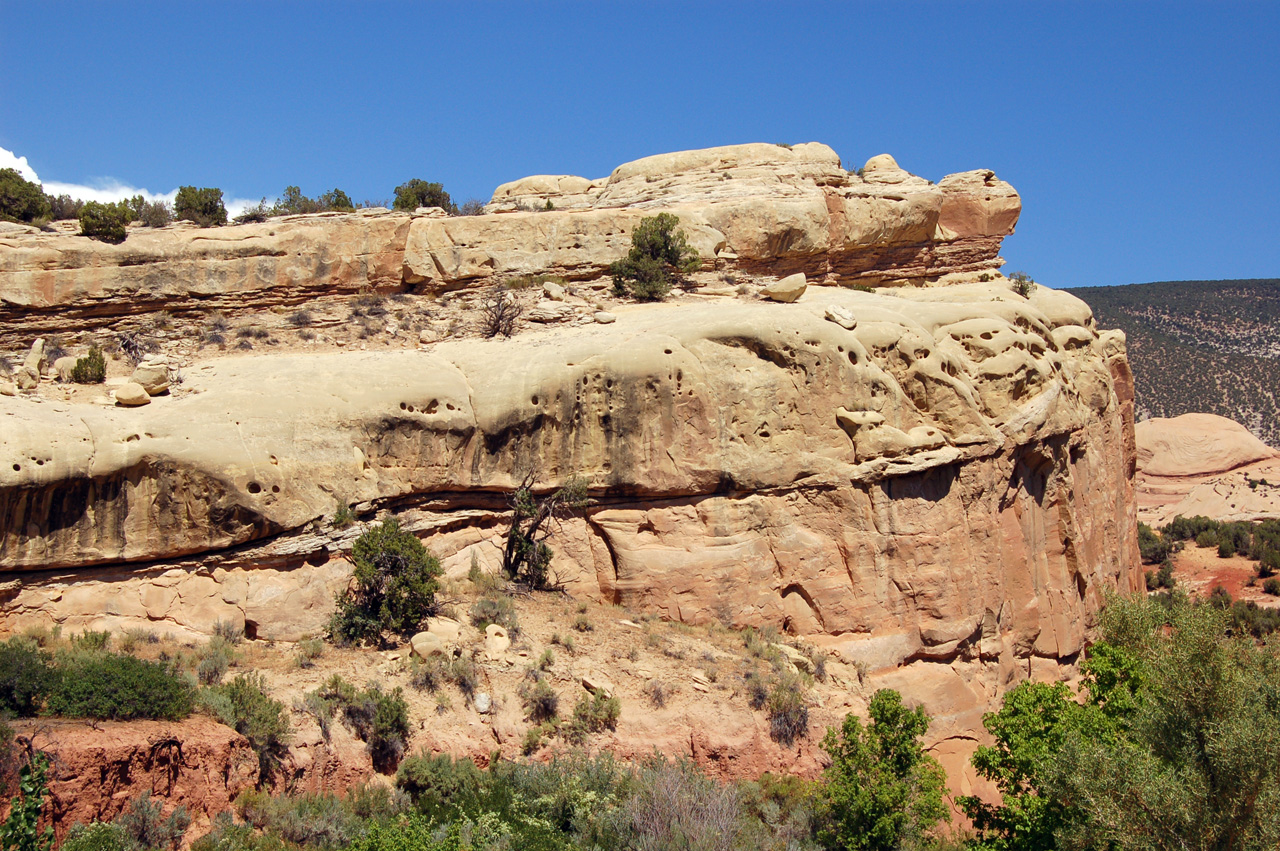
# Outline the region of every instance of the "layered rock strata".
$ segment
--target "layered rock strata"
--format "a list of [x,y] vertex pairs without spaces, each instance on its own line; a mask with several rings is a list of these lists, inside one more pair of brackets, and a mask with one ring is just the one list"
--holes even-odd
[[403,213],[380,210],[284,217],[261,223],[201,229],[185,223],[156,230],[135,228],[121,245],[108,245],[67,233],[45,234],[28,227],[0,231],[0,344],[49,332],[85,330],[161,309],[174,313],[218,309],[229,313],[300,303],[319,295],[366,290],[445,291],[503,281],[522,275],[546,273],[577,279],[597,277],[628,250],[631,231],[642,218],[662,210],[676,213],[707,268],[782,276],[803,271],[812,282],[883,285],[926,282],[996,272],[1001,239],[1013,231],[1021,203],[1013,188],[983,169],[948,176],[936,185],[903,170],[887,155],[873,157],[860,172],[845,171],[829,146],[813,143],[791,147],[763,144],[739,145],[651,157],[620,166],[606,179],[531,177],[498,188],[485,216],[448,217],[438,210]]

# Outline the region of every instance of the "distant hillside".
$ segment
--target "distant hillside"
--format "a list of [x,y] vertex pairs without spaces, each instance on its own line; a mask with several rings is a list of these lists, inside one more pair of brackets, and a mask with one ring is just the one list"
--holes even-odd
[[1129,354],[1135,375],[1138,415],[1171,416],[1198,411],[1218,414],[1238,421],[1271,446],[1280,447],[1280,279],[1160,282],[1111,287],[1074,288],[1069,291],[1086,301],[1093,309],[1100,328],[1121,328],[1128,336]]

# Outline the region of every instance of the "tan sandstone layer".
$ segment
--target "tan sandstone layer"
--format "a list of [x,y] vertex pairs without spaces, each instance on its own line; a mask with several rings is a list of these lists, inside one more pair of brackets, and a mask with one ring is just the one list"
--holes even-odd
[[949,176],[936,185],[899,168],[887,154],[872,158],[859,173],[845,171],[829,146],[813,143],[791,147],[764,144],[739,145],[651,157],[620,166],[606,179],[532,177],[499,187],[486,215],[448,218],[439,209],[407,213],[378,210],[283,217],[260,223],[201,229],[184,223],[157,230],[133,228],[124,244],[108,245],[65,233],[47,234],[19,226],[0,231],[0,345],[47,333],[99,328],[124,318],[162,309],[177,314],[216,309],[231,313],[301,303],[318,296],[363,290],[435,292],[473,287],[530,273],[551,273],[574,279],[595,278],[628,250],[631,231],[643,217],[663,210],[676,213],[707,268],[779,275],[800,271],[827,283],[903,284],[997,271],[1001,239],[1013,231],[1021,203],[1014,189],[984,169]]
[[1172,418],[1151,418],[1135,425],[1138,465],[1135,481],[1139,520],[1157,528],[1177,517],[1201,515],[1224,521],[1280,519],[1280,451],[1272,449],[1235,421],[1211,414],[1194,413]]

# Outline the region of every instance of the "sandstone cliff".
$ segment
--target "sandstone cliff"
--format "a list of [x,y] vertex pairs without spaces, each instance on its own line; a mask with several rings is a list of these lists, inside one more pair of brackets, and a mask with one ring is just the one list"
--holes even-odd
[[[359,530],[333,531],[326,521],[339,504],[356,504],[363,519],[391,509],[459,576],[473,561],[495,567],[512,489],[529,470],[546,490],[577,474],[588,478],[594,505],[556,531],[554,572],[574,595],[684,622],[775,626],[821,647],[934,715],[929,744],[958,777],[986,712],[1019,679],[1068,677],[1106,590],[1140,588],[1135,532],[1133,398],[1123,334],[1099,333],[1085,303],[1044,287],[1023,298],[997,276],[999,242],[1018,218],[1018,195],[987,172],[969,172],[932,185],[879,156],[854,175],[826,147],[753,145],[657,157],[622,166],[606,181],[534,177],[498,188],[487,216],[374,213],[301,217],[206,231],[180,227],[104,247],[63,235],[0,236],[0,334],[108,325],[135,311],[256,310],[372,289],[414,288],[418,299],[460,288],[462,304],[482,285],[537,271],[593,280],[624,251],[631,226],[658,208],[676,211],[707,263],[749,282],[679,296],[672,304],[610,304],[605,325],[580,312],[608,286],[596,279],[562,300],[565,319],[505,340],[431,334],[361,352],[324,345],[285,354],[187,354],[181,386],[135,410],[83,395],[0,395],[0,569],[13,579],[0,594],[6,631],[53,620],[71,629],[160,625],[177,632],[207,633],[218,619],[242,621],[251,636],[290,640],[318,630],[349,570],[344,555]],[[798,270],[817,280],[792,304],[758,298],[761,279]],[[949,286],[841,287],[850,282]]]
[[845,171],[831,148],[814,143],[789,148],[765,144],[740,145],[652,157],[619,166],[608,179],[532,177],[499,187],[486,215],[450,218],[438,210],[409,214],[379,210],[286,217],[262,223],[202,229],[183,223],[159,230],[133,229],[124,243],[113,246],[70,235],[15,228],[0,232],[0,345],[51,331],[99,328],[118,319],[161,309],[174,313],[218,309],[233,312],[300,303],[331,293],[410,288],[427,293],[471,287],[530,273],[554,273],[574,279],[593,278],[627,251],[631,229],[644,217],[662,209],[677,213],[708,268],[780,275],[799,270],[828,283],[900,284],[995,272],[1001,264],[999,245],[1017,221],[1021,202],[1013,188],[982,169],[949,176],[936,185],[902,170],[887,154],[875,157],[858,173]]

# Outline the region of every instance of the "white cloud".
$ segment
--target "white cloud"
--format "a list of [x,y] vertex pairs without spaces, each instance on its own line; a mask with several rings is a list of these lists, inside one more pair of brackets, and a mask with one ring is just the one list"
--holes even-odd
[[16,169],[21,175],[25,179],[32,182],[41,183],[34,170],[30,166],[26,157],[18,157],[14,154],[6,149],[0,148],[0,169],[11,168]]
[[[113,178],[96,179],[92,185],[87,185],[49,181],[41,181],[29,164],[26,157],[19,157],[7,150],[0,147],[0,168],[15,168],[26,179],[41,185],[45,193],[53,196],[66,195],[79,200],[103,202],[113,202],[141,195],[148,201],[162,200],[172,203],[178,189],[158,193],[123,183]],[[237,216],[247,208],[257,204],[260,199],[224,198],[229,217]]]

